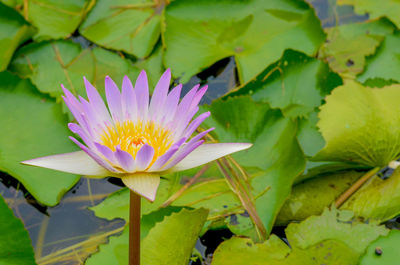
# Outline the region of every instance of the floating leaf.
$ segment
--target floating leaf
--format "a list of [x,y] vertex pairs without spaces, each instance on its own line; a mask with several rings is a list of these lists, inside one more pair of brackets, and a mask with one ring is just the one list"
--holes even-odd
[[269,1],[258,0],[248,1],[216,1],[210,0],[194,1],[187,0],[183,1],[173,1],[165,10],[165,29],[163,33],[163,38],[166,48],[164,56],[165,65],[171,66],[174,75],[182,78],[182,82],[188,81],[191,76],[220,60],[234,55],[238,68],[240,83],[246,82],[258,74],[269,65],[280,58],[284,50],[291,48],[304,52],[309,55],[314,55],[325,37],[320,27],[320,22],[316,17],[312,8],[302,1],[281,1],[277,0]]
[[[304,249],[322,241],[331,239],[341,241],[353,249],[360,255],[370,243],[382,235],[386,235],[389,231],[383,226],[378,226],[371,222],[366,224],[352,219],[352,212],[332,210],[330,211],[326,209],[321,216],[312,216],[300,223],[292,223],[286,228],[285,232],[291,246]],[[347,216],[349,212],[351,215]]]
[[[148,233],[141,241],[141,263],[148,265],[179,265],[188,264],[190,256],[201,229],[207,217],[208,211],[203,209],[193,210],[182,209],[180,212],[171,214],[170,216],[166,216],[162,222],[156,223],[154,227],[150,229]],[[100,252],[89,258],[85,264],[88,265],[94,264],[99,265],[108,264],[115,264],[124,265],[128,264],[128,229],[126,229],[121,236],[112,238],[108,244],[100,247]]]
[[80,95],[85,95],[85,91],[82,77],[84,76],[96,86],[100,90],[104,89],[104,79],[107,74],[119,84],[122,83],[122,79],[124,75],[136,77],[139,71],[127,60],[109,51],[99,48],[87,49],[83,50],[78,43],[62,40],[63,41],[33,43],[24,47],[16,53],[16,57],[11,65],[10,70],[17,73],[25,78],[29,77],[41,92],[48,93],[52,96],[58,98],[62,95],[60,84],[63,84],[74,92]]
[[256,173],[251,178],[250,183],[253,188],[253,195],[256,199],[255,204],[256,209],[267,230],[272,229],[273,223],[278,212],[283,203],[290,194],[291,186],[296,176],[300,174],[304,168],[305,163],[303,154],[296,139],[296,124],[288,118],[283,117],[282,113],[278,110],[271,110],[268,105],[254,102],[249,96],[242,96],[229,98],[225,100],[216,100],[211,105],[206,107],[213,115],[204,122],[206,127],[215,127],[215,135],[220,142],[252,142],[254,145],[251,149],[232,155],[241,165],[248,168],[257,168]]
[[[108,196],[104,201],[99,204],[95,206],[90,208],[94,212],[96,216],[110,220],[117,218],[121,218],[128,221],[129,217],[129,196],[130,190],[127,188],[123,188]],[[141,200],[141,214],[144,215],[148,214],[158,209],[165,200],[169,198],[179,185],[179,178],[177,177],[179,173],[169,175],[168,179],[162,178],[157,193],[156,200],[152,203],[146,200]]]
[[0,195],[0,265],[35,265],[36,263],[34,258],[34,254],[30,238],[28,232],[26,231],[22,222],[14,216],[12,211],[8,207],[3,198]]
[[249,82],[238,90],[229,94],[229,96],[248,94],[256,101],[269,103],[272,108],[277,108],[281,109],[284,115],[290,117],[305,116],[316,108],[321,105],[323,97],[329,93],[333,88],[342,84],[340,77],[330,71],[328,65],[314,58],[309,57],[296,51],[289,50],[284,53],[282,57],[278,62],[273,64],[266,69],[254,79]]
[[389,234],[384,237],[380,237],[375,241],[370,244],[367,249],[365,254],[361,257],[359,265],[377,265],[390,264],[394,264],[398,263],[399,259],[400,231],[396,230],[391,230]]
[[58,203],[63,194],[73,186],[78,181],[79,177],[71,174],[63,173],[41,168],[27,166],[20,163],[22,161],[51,154],[75,151],[76,147],[68,138],[67,120],[65,115],[62,114],[60,106],[50,99],[38,93],[28,80],[22,80],[15,76],[7,72],[0,73],[0,117],[2,117],[2,130],[0,130],[0,148],[1,152],[0,161],[0,169],[6,172],[20,181],[31,194],[41,203],[52,206]]
[[387,35],[380,46],[375,54],[366,60],[367,66],[364,72],[358,76],[358,80],[362,82],[366,82],[372,80],[379,79],[384,81],[385,86],[389,80],[392,83],[400,83],[400,78],[399,74],[400,70],[400,34],[398,31],[392,35]]
[[385,166],[391,161],[397,159],[400,154],[400,85],[394,85],[385,87],[381,89],[376,89],[365,87],[354,81],[348,80],[344,85],[335,89],[331,95],[326,98],[327,103],[321,107],[318,125],[327,144],[315,157],[316,160],[322,160],[354,162],[373,167],[376,166]]
[[6,69],[15,51],[19,45],[27,40],[35,33],[35,29],[27,22],[23,18],[18,12],[6,6],[2,3],[0,3],[0,25],[1,29],[0,34],[0,50],[2,51],[0,57],[0,72]]
[[364,70],[365,62],[365,57],[373,54],[378,46],[384,38],[384,36],[392,33],[394,29],[391,23],[386,20],[377,20],[375,21],[369,21],[362,23],[347,24],[326,29],[327,35],[327,42],[324,43],[320,50],[319,56],[328,62],[331,68],[336,72],[350,76],[354,76],[360,73]]
[[373,0],[338,0],[338,5],[353,5],[356,13],[361,14],[368,13],[370,18],[373,19],[382,17],[386,16],[400,29],[400,18],[398,14],[400,13],[400,3],[396,0],[377,1]]
[[120,0],[116,1],[100,0],[95,3],[93,8],[79,29],[80,33],[88,39],[100,45],[111,49],[123,51],[141,58],[149,55],[153,49],[160,36],[161,24],[160,26],[162,10],[162,1],[158,1],[158,6],[155,1],[145,0]]
[[382,222],[386,221],[400,214],[400,169],[396,169],[390,177],[384,180],[376,176],[371,181],[367,183],[351,197],[345,203],[341,208],[344,209],[351,209],[357,216],[361,216],[367,219],[373,219]]
[[[314,216],[299,224],[290,224],[286,230],[291,249],[275,235],[271,235],[269,239],[263,243],[259,244],[254,244],[250,239],[234,237],[222,243],[217,249],[214,254],[212,265],[230,264],[235,265],[245,264],[254,265],[313,265],[325,264],[334,265],[356,265],[360,255],[370,242],[382,235],[387,234],[387,230],[383,227],[379,227],[372,224],[365,224],[354,221],[353,223],[348,220],[341,220],[336,216],[343,214],[335,211],[325,211],[322,216]],[[354,234],[349,235],[350,231]]]
[[354,171],[347,172],[340,172],[322,175],[305,181],[294,186],[290,196],[283,206],[277,218],[276,225],[286,225],[292,221],[301,221],[312,215],[321,215],[324,209],[332,204],[338,196],[348,189],[363,173]]
[[34,36],[35,40],[56,39],[68,37],[73,33],[80,23],[87,11],[88,5],[90,1],[86,0],[36,0],[34,1],[27,1],[26,4],[27,5],[26,10],[27,20],[29,21],[38,28],[38,33]]
[[297,137],[300,145],[305,155],[309,157],[313,156],[321,150],[325,146],[325,142],[322,136],[317,127],[318,117],[317,118],[318,113],[314,111],[309,114],[307,118],[303,118],[299,120]]

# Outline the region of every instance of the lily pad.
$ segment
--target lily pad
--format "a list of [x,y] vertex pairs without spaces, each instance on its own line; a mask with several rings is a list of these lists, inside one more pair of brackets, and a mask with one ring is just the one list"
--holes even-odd
[[395,170],[389,178],[383,180],[377,176],[367,183],[351,197],[345,203],[341,208],[344,209],[351,209],[357,216],[361,216],[367,219],[371,219],[383,222],[395,217],[400,214],[400,168]]
[[17,52],[16,56],[11,65],[10,70],[25,78],[30,78],[40,91],[49,94],[53,97],[60,98],[62,91],[60,84],[64,84],[68,88],[75,93],[81,95],[86,95],[82,78],[84,76],[96,86],[100,90],[104,90],[104,78],[108,75],[118,83],[122,83],[123,76],[126,75],[136,78],[139,72],[128,59],[124,59],[116,54],[98,47],[92,49],[88,48],[83,50],[79,44],[70,41],[60,40],[62,41],[34,43],[25,46]]
[[382,19],[381,20],[371,21],[360,23],[346,24],[326,29],[327,35],[327,42],[324,43],[320,50],[319,56],[328,62],[331,68],[336,72],[349,77],[354,77],[364,70],[366,56],[374,54],[376,49],[387,34],[391,34],[395,28],[389,21]]
[[366,82],[370,80],[381,79],[387,82],[391,80],[391,83],[399,83],[400,81],[399,73],[400,69],[400,33],[397,32],[393,34],[386,36],[379,47],[374,55],[368,58],[366,62],[367,64],[365,71],[358,76],[358,80],[362,82]]
[[174,76],[180,77],[182,82],[188,81],[190,77],[226,57],[234,56],[237,64],[240,82],[245,83],[263,71],[266,67],[280,58],[285,49],[295,49],[314,56],[325,37],[318,20],[310,6],[302,1],[281,1],[277,0],[265,1],[261,0],[243,1],[233,1],[227,0],[219,1],[207,0],[197,1],[186,0],[182,1],[174,1],[165,9],[165,28],[163,32],[163,40],[166,48],[164,56],[165,65],[171,66]]
[[29,21],[38,28],[38,32],[34,37],[36,41],[51,39],[58,39],[70,36],[76,29],[86,14],[90,2],[89,0],[36,0],[34,1],[27,1],[26,13],[28,22]]
[[277,218],[276,225],[286,225],[293,221],[301,221],[312,215],[320,215],[326,207],[330,206],[334,202],[336,198],[350,187],[363,173],[354,171],[350,171],[346,172],[339,172],[328,174],[324,174],[305,181],[294,186],[290,196],[283,206]]
[[[150,229],[148,233],[141,241],[141,263],[149,265],[179,265],[188,264],[190,256],[200,232],[207,217],[208,211],[203,209],[192,210],[182,209],[180,212],[171,214],[170,216],[166,216],[162,222],[156,223],[154,227]],[[109,244],[100,247],[100,252],[89,258],[85,264],[88,265],[94,264],[99,265],[117,264],[124,265],[128,264],[128,252],[129,232],[126,228],[121,236],[111,238]]]
[[321,105],[323,97],[328,94],[333,88],[342,84],[340,77],[336,74],[331,72],[328,65],[314,58],[309,57],[302,53],[290,50],[284,53],[282,57],[278,62],[271,65],[255,78],[236,91],[229,94],[231,96],[243,94],[250,94],[255,101],[269,103],[272,108],[277,108],[281,109],[284,115],[290,117],[305,116],[316,108]]
[[225,100],[216,100],[209,106],[204,106],[212,112],[212,116],[204,122],[205,127],[215,127],[214,136],[221,142],[250,142],[255,145],[248,150],[232,155],[240,165],[246,168],[254,170],[249,184],[253,187],[253,195],[256,199],[255,204],[256,209],[268,232],[272,228],[275,218],[280,208],[290,193],[291,185],[296,177],[301,173],[304,168],[305,162],[304,157],[296,138],[296,124],[288,118],[283,117],[282,113],[278,110],[271,110],[268,105],[254,102],[250,96],[239,96],[229,98]]
[[40,202],[47,205],[53,206],[58,203],[63,194],[68,190],[79,180],[78,176],[59,172],[41,168],[32,167],[20,164],[21,161],[43,156],[60,153],[75,151],[76,147],[68,138],[69,133],[67,127],[67,117],[63,115],[60,106],[51,99],[37,92],[34,86],[27,80],[23,80],[7,72],[0,73],[0,117],[2,117],[2,128],[0,131],[0,148],[1,152],[0,161],[0,170],[6,172],[20,181],[31,194]]
[[331,95],[326,98],[326,104],[321,107],[318,125],[326,142],[326,146],[316,155],[315,160],[352,162],[374,167],[387,165],[389,162],[398,158],[400,154],[400,106],[398,103],[400,100],[400,85],[393,85],[378,89],[368,88],[354,81],[348,80],[344,85],[335,89]]
[[11,8],[6,6],[2,3],[0,3],[0,25],[1,29],[0,34],[0,50],[2,51],[0,57],[0,72],[6,69],[15,51],[19,45],[27,40],[35,33],[35,29],[16,11]]
[[400,231],[396,230],[391,230],[389,234],[384,237],[380,237],[375,241],[370,244],[367,249],[365,254],[361,257],[359,265],[375,265],[392,264],[396,264],[399,260]]
[[400,29],[400,19],[399,15],[400,9],[400,3],[396,0],[377,1],[371,0],[338,0],[338,4],[343,5],[353,5],[356,13],[361,14],[369,13],[369,18],[374,19],[386,16]]
[[[332,211],[325,211],[322,216],[311,217],[305,221],[299,224],[290,224],[286,231],[291,248],[287,245],[275,235],[271,235],[267,241],[258,244],[253,243],[250,239],[234,237],[223,242],[217,249],[214,254],[212,265],[230,264],[235,265],[247,264],[252,265],[313,265],[321,264],[332,265],[356,265],[361,254],[368,244],[380,236],[387,234],[388,230],[383,227],[379,227],[372,224],[365,224],[354,221],[346,220],[340,220],[342,212]],[[353,232],[354,234],[349,235],[349,231]]]
[[8,207],[3,198],[0,195],[0,265],[36,265],[34,254],[30,238],[28,233],[25,229],[23,223],[19,219],[14,216],[12,211]]
[[163,1],[137,0],[120,0],[116,1],[98,0],[80,27],[79,32],[88,39],[104,47],[116,50],[121,50],[125,52],[141,58],[150,54],[159,38],[161,29],[161,16],[163,8]]

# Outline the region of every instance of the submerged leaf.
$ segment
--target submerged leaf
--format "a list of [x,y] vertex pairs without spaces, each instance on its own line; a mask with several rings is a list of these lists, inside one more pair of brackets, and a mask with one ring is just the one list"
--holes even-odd
[[73,186],[80,178],[74,175],[40,168],[21,165],[21,161],[56,153],[70,152],[75,150],[74,144],[68,139],[67,117],[62,114],[60,106],[51,99],[37,92],[34,86],[27,80],[22,80],[8,72],[2,72],[0,75],[0,116],[2,120],[2,128],[0,131],[0,148],[1,152],[0,161],[0,169],[19,180],[30,193],[41,203],[52,206],[58,203],[63,194]]
[[385,166],[391,161],[397,159],[400,154],[400,85],[393,85],[385,87],[381,89],[376,89],[365,87],[357,82],[348,80],[344,85],[335,89],[331,95],[326,98],[327,103],[321,107],[318,125],[326,142],[326,146],[316,155],[315,160],[354,162],[372,167],[379,166]]
[[0,265],[35,265],[36,263],[34,258],[34,254],[30,238],[28,233],[25,229],[23,223],[19,219],[14,216],[12,211],[8,207],[3,198],[0,195]]
[[259,0],[245,1],[218,1],[208,0],[196,1],[187,0],[183,1],[173,1],[165,10],[165,32],[163,32],[163,38],[166,48],[164,56],[165,64],[172,67],[173,74],[186,82],[193,75],[220,60],[234,55],[238,68],[240,83],[246,82],[258,74],[269,65],[280,58],[284,50],[290,48],[302,51],[309,55],[315,54],[324,39],[324,35],[312,8],[302,1]]
[[400,169],[398,167],[390,177],[384,180],[376,176],[369,182],[367,183],[351,197],[345,203],[341,208],[352,210],[357,216],[361,216],[367,219],[371,219],[383,222],[395,217],[400,214]]
[[354,171],[349,171],[347,172],[340,172],[320,175],[311,179],[305,181],[294,186],[290,196],[283,206],[277,218],[276,225],[286,225],[293,221],[301,221],[312,215],[321,215],[324,209],[332,204],[338,196],[348,189],[363,173]]

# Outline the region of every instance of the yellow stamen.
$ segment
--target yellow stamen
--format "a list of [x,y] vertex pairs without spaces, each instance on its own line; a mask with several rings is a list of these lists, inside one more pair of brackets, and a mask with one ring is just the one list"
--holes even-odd
[[137,153],[144,144],[147,144],[153,147],[155,152],[153,159],[150,166],[155,162],[157,158],[165,153],[172,144],[172,136],[170,131],[152,122],[133,122],[129,120],[122,123],[117,123],[113,126],[108,126],[101,138],[102,144],[108,147],[115,152],[117,146],[119,145],[122,150],[128,152],[135,158]]

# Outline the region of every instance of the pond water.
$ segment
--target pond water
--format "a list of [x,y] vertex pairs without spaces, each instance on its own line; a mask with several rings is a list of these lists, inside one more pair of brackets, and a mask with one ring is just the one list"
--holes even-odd
[[[23,221],[30,235],[35,251],[36,258],[39,265],[50,264],[60,264],[71,265],[82,264],[86,257],[95,251],[99,242],[106,242],[108,235],[119,233],[124,224],[123,220],[108,221],[95,217],[88,207],[96,205],[111,193],[121,188],[121,183],[117,180],[112,178],[106,179],[90,179],[82,178],[63,198],[60,204],[55,207],[45,207],[37,203],[31,195],[26,192],[22,185],[13,178],[5,174],[0,174],[0,192],[17,217]],[[201,103],[209,103],[212,99],[217,98],[236,86],[237,80],[235,69],[235,63],[233,58],[226,58],[191,79],[184,87],[184,93],[197,83],[208,84],[210,88]],[[324,27],[331,27],[338,24],[355,22],[365,20],[367,16],[358,16],[354,14],[351,7],[335,7],[330,0],[311,0],[310,3],[315,7]],[[197,249],[205,256],[212,253],[223,237],[227,238],[232,235],[226,231],[208,232],[197,245]],[[91,44],[81,39],[76,40],[84,46]],[[194,262],[191,264],[200,264]]]

